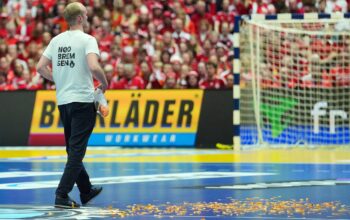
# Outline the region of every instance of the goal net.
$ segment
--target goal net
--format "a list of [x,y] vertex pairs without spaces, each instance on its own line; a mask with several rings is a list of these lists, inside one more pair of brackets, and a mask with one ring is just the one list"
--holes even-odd
[[280,147],[302,145],[314,146],[323,145],[344,145],[350,143],[350,123],[349,119],[350,107],[350,25],[348,20],[341,16],[327,19],[319,19],[316,15],[314,19],[276,19],[272,20],[258,19],[243,19],[240,28],[240,125],[240,141],[242,147],[257,146]]

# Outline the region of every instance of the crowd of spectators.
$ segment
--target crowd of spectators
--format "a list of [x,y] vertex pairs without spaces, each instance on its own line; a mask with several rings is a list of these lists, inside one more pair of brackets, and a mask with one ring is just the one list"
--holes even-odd
[[[235,15],[258,13],[264,14],[320,12],[332,13],[338,11],[347,12],[350,4],[345,0],[280,0],[80,0],[87,7],[89,24],[84,30],[97,39],[101,53],[100,60],[108,80],[110,89],[144,89],[179,88],[230,89],[233,85],[232,63],[233,55],[233,37],[232,33]],[[73,1],[67,0],[2,0],[0,4],[0,90],[22,90],[55,89],[54,84],[38,76],[35,66],[43,51],[53,37],[69,28],[63,17],[63,11],[66,5]]]
[[[348,88],[350,85],[350,35],[332,35],[337,31],[350,31],[350,24],[346,22],[346,29],[339,30],[336,26],[340,23],[324,25],[310,23],[306,26],[304,23],[302,31],[311,30],[315,30],[314,34],[308,35],[303,35],[303,32],[299,33],[289,34],[283,32],[264,30],[260,30],[260,39],[263,44],[259,46],[260,54],[265,54],[259,59],[247,55],[241,56],[242,66],[241,73],[242,71],[241,86],[250,85],[254,77],[253,73],[250,69],[252,59],[256,67],[259,66],[260,88],[286,88],[290,89],[297,88],[303,89],[312,88]],[[325,26],[334,31],[326,33]],[[293,30],[298,30],[295,25]],[[320,35],[315,33],[321,33]]]

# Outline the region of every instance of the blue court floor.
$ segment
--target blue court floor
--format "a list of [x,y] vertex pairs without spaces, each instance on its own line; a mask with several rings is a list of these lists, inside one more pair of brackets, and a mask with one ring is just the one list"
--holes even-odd
[[[93,183],[103,185],[103,192],[88,205],[76,210],[57,209],[53,207],[55,190],[65,164],[65,148],[0,148],[0,219],[131,219],[135,220],[152,219],[320,219],[350,219],[350,150],[256,150],[235,152],[231,150],[153,149],[89,148],[84,163]],[[78,191],[75,187],[70,196],[80,203]]]

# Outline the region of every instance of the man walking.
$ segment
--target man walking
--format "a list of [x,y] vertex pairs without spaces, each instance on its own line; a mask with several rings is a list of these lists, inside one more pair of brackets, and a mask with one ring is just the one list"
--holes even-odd
[[[87,21],[87,10],[81,3],[75,2],[67,5],[64,11],[64,16],[71,29],[62,33],[53,38],[40,59],[37,65],[37,70],[40,75],[47,79],[55,82],[57,102],[62,122],[63,122],[66,145],[66,149],[68,157],[65,168],[56,192],[55,207],[64,208],[79,208],[80,205],[71,199],[68,195],[76,182],[80,193],[80,198],[83,205],[88,202],[102,191],[102,187],[92,186],[88,174],[84,167],[83,163],[88,141],[94,127],[96,118],[96,109],[94,103],[94,94],[93,77],[100,82],[100,88],[103,92],[107,89],[108,84],[103,71],[98,62],[99,51],[96,39],[93,37],[83,32],[83,28]],[[52,73],[48,67],[52,64]]]

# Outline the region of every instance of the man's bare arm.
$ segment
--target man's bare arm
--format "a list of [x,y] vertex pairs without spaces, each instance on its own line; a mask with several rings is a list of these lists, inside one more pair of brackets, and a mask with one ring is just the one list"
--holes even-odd
[[45,78],[51,81],[55,81],[53,80],[53,76],[51,70],[49,68],[50,63],[51,65],[51,60],[50,60],[46,57],[42,55],[36,67],[38,73]]
[[94,78],[98,80],[101,84],[101,88],[103,91],[103,92],[107,89],[108,85],[108,83],[105,75],[103,70],[100,65],[98,61],[98,57],[97,55],[93,53],[89,53],[87,56],[87,60],[89,68],[92,73]]

